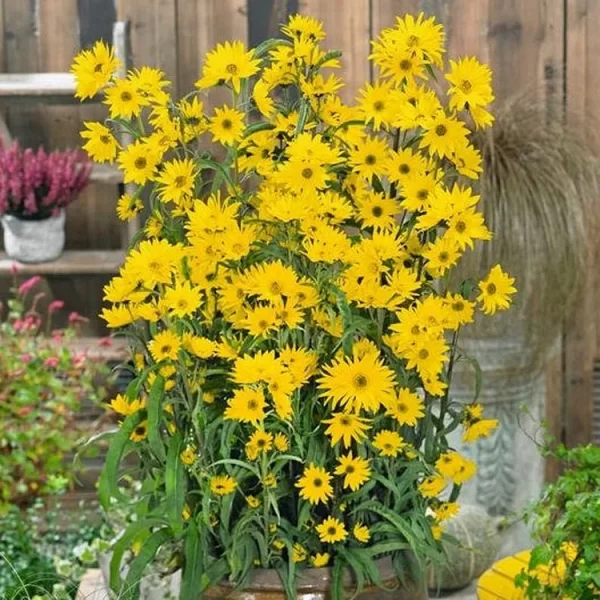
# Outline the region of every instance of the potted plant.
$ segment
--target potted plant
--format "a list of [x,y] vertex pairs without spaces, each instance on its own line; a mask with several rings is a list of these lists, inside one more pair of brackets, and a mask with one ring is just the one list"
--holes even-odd
[[64,247],[64,237],[65,209],[86,186],[92,166],[80,151],[74,150],[47,152],[41,147],[36,151],[29,149],[22,150],[16,142],[9,149],[0,149],[0,212],[4,233],[4,247],[9,257],[24,263],[35,263],[55,260],[61,253]]
[[0,307],[0,513],[10,505],[28,506],[36,497],[55,492],[67,483],[70,468],[65,459],[75,448],[76,442],[83,432],[76,422],[75,414],[84,398],[93,399],[101,395],[93,381],[101,369],[81,352],[72,350],[68,344],[76,334],[76,322],[81,318],[73,312],[68,329],[52,331],[52,318],[65,304],[57,299],[48,304],[45,327],[42,314],[36,309],[44,294],[33,294],[41,278],[36,276],[11,289],[13,294],[5,307]]
[[537,545],[531,551],[528,569],[521,572],[516,578],[515,584],[524,590],[527,598],[576,598],[580,600],[592,600],[600,596],[600,562],[598,556],[600,545],[600,446],[589,445],[572,449],[560,447],[553,456],[566,467],[555,483],[547,486],[542,496],[527,513],[526,518],[531,525]]
[[[443,558],[439,543],[445,521],[456,512],[459,491],[477,467],[448,444],[447,432],[460,427],[470,442],[490,433],[496,422],[484,419],[479,405],[457,406],[447,394],[454,364],[464,359],[457,347],[458,331],[479,311],[490,314],[510,306],[514,280],[496,264],[479,284],[470,279],[450,288],[447,274],[476,241],[490,238],[471,188],[455,184],[459,173],[476,180],[482,159],[470,140],[470,128],[490,124],[491,71],[473,59],[459,60],[443,71],[444,33],[433,18],[406,16],[374,42],[371,58],[381,77],[361,90],[356,106],[345,106],[336,93],[344,82],[320,70],[339,67],[339,53],[322,51],[323,24],[308,16],[293,16],[281,30],[285,37],[246,51],[241,41],[219,45],[207,55],[198,89],[229,88],[232,101],[205,114],[195,93],[174,102],[162,72],[146,67],[115,80],[113,54],[102,42],[78,55],[73,68],[80,96],[104,89],[111,121],[86,125],[94,151],[115,141],[115,133],[126,129],[135,140],[116,155],[126,181],[138,184],[140,190],[119,200],[119,209],[137,206],[140,191],[148,192],[151,215],[119,274],[105,289],[110,306],[102,314],[110,327],[120,329],[132,342],[137,377],[113,404],[122,424],[113,437],[99,485],[100,500],[107,509],[119,494],[120,465],[125,456],[138,456],[146,517],[128,526],[112,549],[111,587],[125,598],[135,597],[141,576],[159,550],[170,549],[172,566],[182,570],[180,598],[344,598],[422,598],[425,564]],[[136,539],[142,544],[121,582],[122,557]],[[448,104],[436,84],[437,77],[449,80]],[[222,147],[218,162],[207,152],[205,141]]]

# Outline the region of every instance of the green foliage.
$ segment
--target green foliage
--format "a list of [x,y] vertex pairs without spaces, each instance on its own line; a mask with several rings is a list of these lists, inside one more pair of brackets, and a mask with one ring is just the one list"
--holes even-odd
[[25,505],[35,497],[57,492],[68,483],[69,469],[64,457],[74,450],[77,440],[83,434],[76,426],[74,414],[83,398],[95,400],[96,396],[93,380],[100,368],[80,353],[70,350],[67,342],[76,335],[76,318],[67,331],[53,331],[53,340],[46,335],[50,333],[53,313],[62,303],[52,302],[46,314],[46,331],[43,327],[43,316],[36,310],[41,298],[40,293],[30,302],[28,296],[40,279],[36,276],[13,290],[4,322],[0,322],[0,513],[11,504]]
[[77,513],[65,516],[59,503],[53,509],[45,509],[43,504],[39,501],[24,512],[13,506],[0,516],[0,597],[4,600],[30,600],[37,595],[43,598],[74,598],[79,580],[87,566],[92,565],[95,560],[93,553],[86,552],[87,546],[100,535],[100,523],[88,506],[80,506]]
[[556,458],[565,464],[565,469],[557,481],[546,488],[542,497],[529,512],[526,519],[532,524],[534,537],[540,542],[531,552],[528,572],[519,574],[516,580],[517,585],[525,589],[528,598],[570,598],[580,600],[589,600],[600,597],[600,447],[590,445],[569,450],[561,446],[556,452]]

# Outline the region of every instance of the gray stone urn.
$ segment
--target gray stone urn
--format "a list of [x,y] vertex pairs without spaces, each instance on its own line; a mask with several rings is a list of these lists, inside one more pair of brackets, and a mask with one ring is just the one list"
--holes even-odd
[[447,565],[431,568],[429,572],[428,585],[430,592],[457,590],[467,586],[470,582],[478,577],[493,564],[501,545],[501,537],[499,531],[500,519],[489,516],[483,508],[473,505],[465,505],[461,504],[459,513],[445,524],[445,532],[454,538],[454,541],[443,540],[442,544],[448,560]]
[[4,245],[7,255],[14,260],[24,263],[39,263],[52,261],[59,257],[63,250],[65,241],[65,212],[63,208],[54,216],[39,220],[28,220],[20,219],[12,215],[2,215],[2,222],[4,233]]
[[[530,370],[531,362],[524,336],[516,327],[504,337],[492,337],[484,339],[462,338],[460,344],[465,353],[479,362],[482,376],[482,389],[478,401],[483,405],[485,418],[498,419],[499,425],[490,437],[468,444],[462,441],[460,428],[450,436],[452,445],[478,464],[478,474],[462,488],[461,502],[480,506],[493,516],[503,516],[508,521],[517,521],[524,508],[541,493],[544,480],[544,464],[538,445],[541,441],[541,423],[544,417],[545,383],[543,376]],[[475,380],[472,369],[466,362],[460,362],[453,375],[450,394],[453,401],[469,403],[474,400]],[[516,523],[508,529],[500,552],[502,556],[527,548],[531,542],[528,530],[523,523]]]
[[[176,600],[179,596],[181,584],[181,571],[177,571],[172,574],[164,577],[155,572],[150,572],[141,579],[140,584],[140,600]],[[110,564],[113,553],[105,553],[98,556],[98,563],[105,583],[106,589],[110,589]],[[127,567],[125,564],[121,570],[121,577],[125,577],[127,573]]]

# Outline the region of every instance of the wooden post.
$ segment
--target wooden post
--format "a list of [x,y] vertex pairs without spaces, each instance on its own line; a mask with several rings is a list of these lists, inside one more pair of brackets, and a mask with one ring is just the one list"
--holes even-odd
[[[131,67],[131,58],[132,54],[130,40],[130,23],[127,21],[116,21],[113,27],[113,44],[116,56],[120,62],[116,77],[122,78],[126,78],[128,72]],[[133,238],[140,228],[140,218],[137,216],[126,223],[123,245],[127,248],[131,243]],[[128,183],[119,185],[120,194],[126,193],[133,195],[137,192],[137,185]],[[133,142],[132,136],[128,132],[123,132],[118,136],[121,146],[124,147]]]

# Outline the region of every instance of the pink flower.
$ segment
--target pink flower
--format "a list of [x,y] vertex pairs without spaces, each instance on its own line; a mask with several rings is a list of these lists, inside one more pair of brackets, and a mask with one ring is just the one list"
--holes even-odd
[[37,275],[30,278],[20,285],[18,289],[18,294],[23,295],[30,291],[34,287],[43,279]]
[[61,300],[54,300],[49,304],[48,308],[48,312],[51,313],[61,309],[64,308],[65,303]]
[[111,337],[107,336],[102,338],[98,341],[98,345],[102,347],[111,347],[113,344]]
[[12,263],[10,267],[10,272],[12,275],[16,275],[18,272],[18,268],[16,264],[17,263]]
[[31,361],[32,359],[32,355],[29,353],[23,353],[20,358],[21,362],[25,363],[25,364]]
[[69,314],[68,321],[72,324],[80,322],[87,322],[87,319],[76,312],[74,311]]
[[17,332],[18,332],[23,328],[25,324],[23,320],[19,319],[16,319],[13,323],[13,329]]
[[63,339],[64,335],[63,331],[59,330],[56,330],[52,332],[52,338],[55,342],[59,342]]
[[72,358],[73,366],[77,368],[82,367],[85,363],[87,358],[85,352],[79,351],[74,354]]
[[57,357],[48,357],[44,362],[44,366],[51,368],[55,368],[58,364],[59,362],[59,358]]

